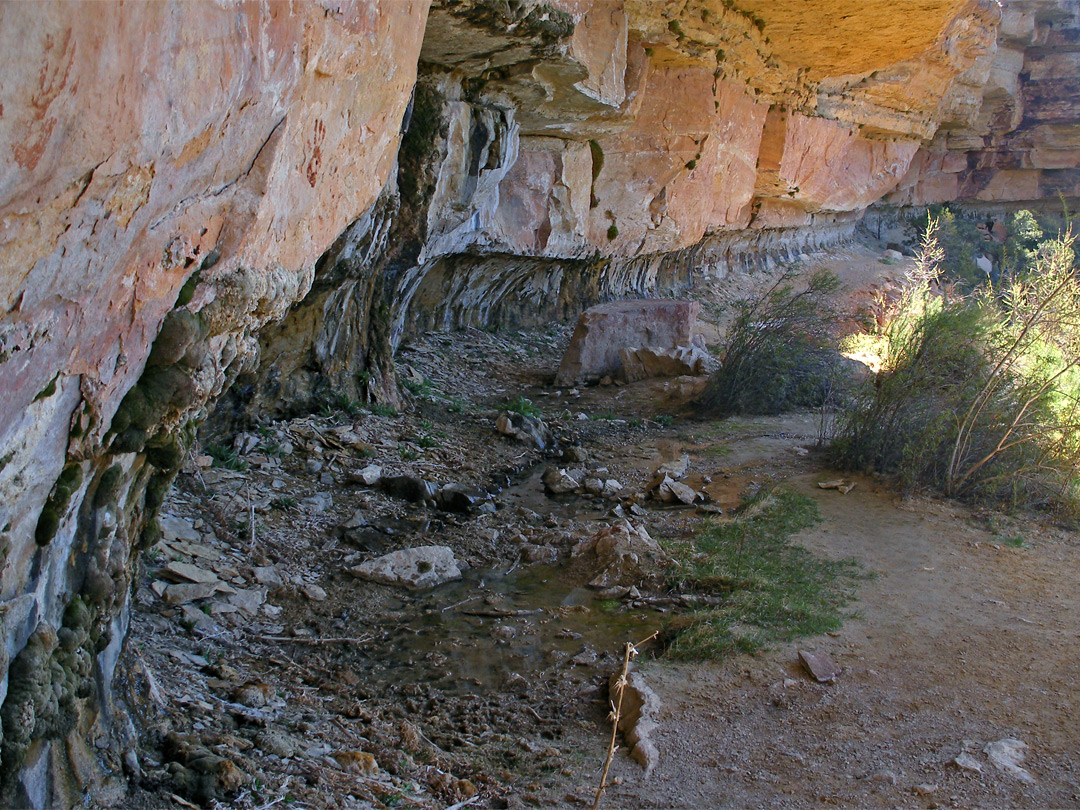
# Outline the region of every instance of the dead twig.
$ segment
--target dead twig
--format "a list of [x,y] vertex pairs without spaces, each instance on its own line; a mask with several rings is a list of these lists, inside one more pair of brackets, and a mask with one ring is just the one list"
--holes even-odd
[[446,612],[478,599],[482,598],[485,594],[478,594],[442,608],[441,612]]
[[534,609],[520,609],[516,610],[506,609],[493,609],[482,610],[468,610],[462,611],[463,614],[472,616],[485,617],[494,617],[499,618],[538,615],[544,612],[542,608]]
[[332,637],[318,638],[283,636],[261,635],[256,636],[259,640],[279,642],[292,642],[301,644],[318,645],[345,643],[361,644],[372,640],[373,636],[355,637]]
[[254,509],[251,498],[251,481],[249,477],[247,481],[246,491],[249,522],[249,552],[255,548],[256,539]]
[[618,728],[621,717],[623,696],[627,682],[627,676],[630,660],[638,654],[638,648],[659,635],[657,631],[636,644],[626,642],[624,649],[624,660],[614,687],[617,693],[616,699],[610,701],[612,710],[608,717],[612,723],[612,731],[607,753],[601,776],[600,783],[597,789],[592,810],[598,810],[604,792],[608,784],[607,779],[610,768],[617,745]]

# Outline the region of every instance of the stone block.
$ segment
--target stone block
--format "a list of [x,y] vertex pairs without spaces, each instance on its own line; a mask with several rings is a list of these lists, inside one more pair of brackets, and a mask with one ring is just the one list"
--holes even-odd
[[589,309],[580,316],[569,346],[562,360],[556,380],[556,386],[569,387],[582,382],[596,382],[605,376],[614,375],[622,368],[621,350],[630,347],[665,350],[690,345],[693,326],[699,312],[699,303],[692,301],[650,299],[621,301],[598,305]]

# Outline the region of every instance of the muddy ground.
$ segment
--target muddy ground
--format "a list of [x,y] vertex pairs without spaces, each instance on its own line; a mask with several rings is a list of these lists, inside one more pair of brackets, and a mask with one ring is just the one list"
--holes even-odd
[[[686,483],[710,493],[712,509],[730,510],[761,484],[783,483],[815,498],[824,520],[797,540],[823,557],[855,557],[866,574],[841,631],[752,655],[693,665],[670,663],[652,643],[638,661],[661,703],[657,764],[649,777],[620,751],[602,807],[1080,807],[1076,689],[1079,547],[1075,535],[1033,518],[983,513],[928,498],[901,499],[881,481],[861,477],[848,495],[814,486],[831,474],[817,450],[819,414],[710,421],[684,407],[700,383],[685,378],[559,391],[551,383],[571,329],[562,324],[540,332],[425,334],[403,348],[398,362],[412,402],[399,416],[329,402],[325,413],[262,426],[225,447],[202,446],[191,456],[167,504],[164,540],[145,554],[121,688],[139,709],[140,748],[129,757],[133,808],[190,806],[352,808],[591,807],[608,739],[606,684],[624,644],[662,628],[684,605],[661,587],[615,596],[585,587],[592,570],[569,554],[576,544],[618,520],[610,510],[634,502],[657,465],[689,455]],[[391,550],[433,544],[450,546],[464,569],[462,580],[419,592],[358,579],[348,569]],[[468,485],[492,497],[469,515],[445,511],[362,483],[359,472],[372,464],[383,473]],[[856,247],[807,259],[803,268],[830,266],[859,300],[868,301],[904,268],[880,264],[878,248]],[[581,448],[587,460],[574,463],[622,484],[620,497],[546,495],[539,475],[569,448]],[[688,537],[709,514],[699,508],[640,499],[631,518],[656,539]],[[494,426],[508,401],[529,398],[556,440],[544,450],[499,434]],[[703,291],[703,332],[714,340],[732,300],[775,278],[762,274],[719,281]],[[1010,737],[1026,743],[1025,776],[995,767],[983,748]],[[799,649],[827,653],[844,669],[833,684],[814,683],[798,665]],[[163,590],[176,573],[210,579],[209,594]]]

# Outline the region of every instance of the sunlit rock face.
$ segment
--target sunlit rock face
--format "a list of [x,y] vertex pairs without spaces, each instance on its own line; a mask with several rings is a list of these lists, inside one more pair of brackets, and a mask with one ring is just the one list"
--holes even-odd
[[[328,392],[394,403],[393,350],[410,330],[478,325],[524,325],[573,316],[595,301],[684,289],[697,278],[750,267],[845,239],[868,206],[960,199],[999,203],[1078,195],[1078,10],[1068,0],[632,0],[392,0],[232,4],[218,3],[0,3],[0,454],[0,805],[65,806],[81,795],[72,768],[104,791],[130,729],[112,696],[135,552],[154,537],[154,515],[202,419],[227,394],[220,420],[296,411]],[[87,740],[111,741],[91,755]]]
[[884,200],[891,205],[922,205],[959,200],[991,208],[1020,203],[1060,205],[1057,197],[1076,198],[1080,191],[1080,6],[1068,0],[1011,0],[1004,5],[994,58],[981,89],[982,100],[974,117],[961,121],[943,121],[935,137],[918,153],[898,188]]

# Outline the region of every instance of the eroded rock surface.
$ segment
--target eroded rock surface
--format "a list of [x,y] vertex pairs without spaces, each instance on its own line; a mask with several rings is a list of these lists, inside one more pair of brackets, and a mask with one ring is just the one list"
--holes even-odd
[[603,377],[617,375],[623,368],[622,350],[645,347],[663,350],[672,350],[689,344],[699,308],[697,301],[642,300],[613,302],[592,307],[580,316],[556,378],[556,385],[567,387],[582,382],[596,382]]
[[425,546],[395,551],[351,568],[349,572],[358,577],[385,584],[402,586],[416,590],[430,588],[461,577],[461,572],[452,550],[445,546]]

